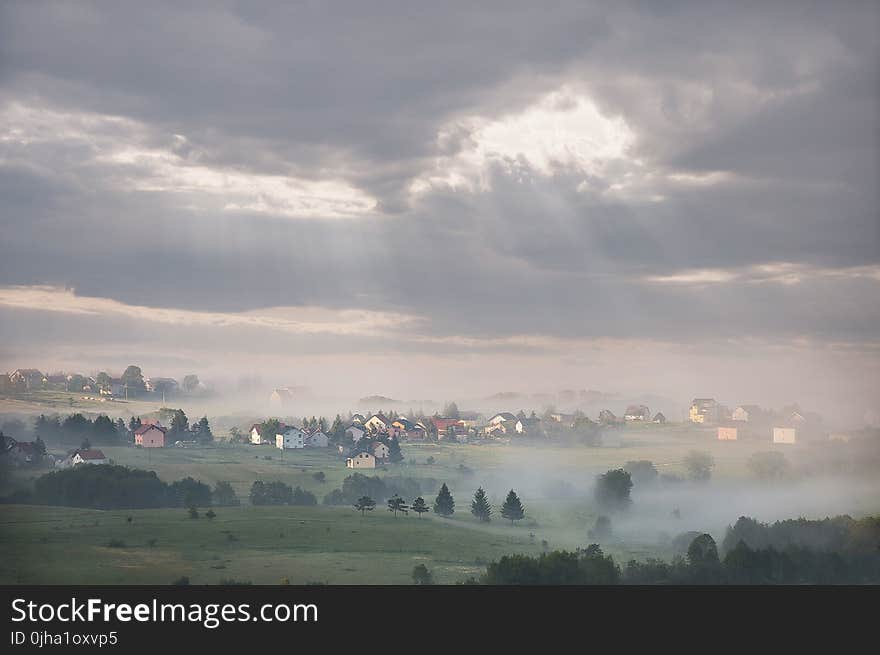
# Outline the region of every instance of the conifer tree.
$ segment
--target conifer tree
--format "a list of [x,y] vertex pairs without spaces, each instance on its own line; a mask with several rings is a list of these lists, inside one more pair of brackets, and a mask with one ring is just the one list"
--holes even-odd
[[511,489],[502,507],[501,512],[502,517],[511,521],[511,526],[516,521],[524,518],[524,509],[522,504],[516,493]]
[[434,512],[444,517],[448,517],[454,514],[454,499],[446,484],[443,483],[434,504]]
[[475,492],[471,507],[471,512],[476,518],[482,522],[489,522],[491,519],[491,508],[484,490],[481,487]]

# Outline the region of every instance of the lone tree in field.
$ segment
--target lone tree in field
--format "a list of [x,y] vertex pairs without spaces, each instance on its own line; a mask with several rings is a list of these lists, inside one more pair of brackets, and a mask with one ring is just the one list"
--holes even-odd
[[374,511],[376,503],[373,499],[368,496],[363,496],[358,499],[354,505],[354,508],[362,513],[363,517],[367,511]]
[[387,501],[388,510],[394,513],[394,517],[396,518],[398,512],[407,513],[409,508],[404,499],[395,494],[394,496]]
[[412,511],[416,512],[420,519],[421,514],[430,511],[422,497],[417,497],[413,502],[411,507]]
[[502,517],[511,521],[511,526],[516,521],[524,518],[524,508],[520,500],[514,490],[511,489],[507,496],[505,501],[501,509],[501,513]]
[[434,502],[434,512],[444,517],[448,517],[454,514],[454,499],[447,486],[444,482]]
[[691,450],[684,459],[684,463],[688,473],[688,477],[692,480],[702,482],[706,482],[711,478],[712,470],[715,464],[714,459],[711,454],[700,451]]
[[631,504],[630,492],[633,485],[630,473],[621,468],[608,471],[597,478],[595,490],[595,499],[602,508],[611,510],[627,508]]
[[490,522],[491,518],[491,508],[484,490],[481,487],[475,492],[471,507],[471,512],[480,522]]

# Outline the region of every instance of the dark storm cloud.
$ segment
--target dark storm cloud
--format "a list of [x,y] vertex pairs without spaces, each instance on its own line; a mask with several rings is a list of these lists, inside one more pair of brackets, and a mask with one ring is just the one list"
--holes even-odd
[[[3,195],[0,275],[5,285],[55,284],[136,305],[228,312],[291,305],[394,310],[431,318],[426,335],[675,338],[808,336],[835,341],[876,341],[878,279],[825,273],[880,263],[877,180],[878,84],[875,5],[775,5],[751,14],[722,3],[671,4],[635,3],[610,11],[577,3],[500,5],[475,11],[406,3],[191,6],[158,3],[82,4],[12,3],[0,9],[0,102],[63,112],[126,117],[136,123],[71,124],[75,136],[0,142],[0,189]],[[489,190],[435,189],[413,197],[409,184],[435,167],[437,157],[468,151],[475,137],[460,119],[514,115],[562,84],[593,99],[607,116],[621,116],[636,136],[631,155],[657,174],[649,177],[630,160],[616,164],[637,181],[633,193],[614,194],[612,177],[559,166],[550,176],[523,159],[488,166]],[[103,159],[105,140],[171,152],[186,166],[344,181],[379,201],[379,212],[348,218],[292,218],[266,211],[230,210],[186,192],[137,189],[129,178],[150,172]],[[743,271],[775,261],[801,265],[797,283],[734,281],[712,284],[659,284],[645,279],[699,268]],[[668,175],[726,173],[717,183],[675,182]],[[451,137],[438,144],[437,132],[457,125]],[[333,339],[321,347],[348,349]]]

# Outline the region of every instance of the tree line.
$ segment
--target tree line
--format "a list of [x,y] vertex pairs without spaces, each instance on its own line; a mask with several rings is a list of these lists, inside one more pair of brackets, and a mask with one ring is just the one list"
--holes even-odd
[[239,500],[229,482],[218,482],[213,488],[189,476],[169,484],[159,479],[155,472],[115,465],[103,464],[81,466],[48,473],[35,480],[33,490],[29,495],[16,497],[16,502],[60,506],[100,509],[134,509],[191,506],[227,506],[239,504]]
[[690,541],[685,556],[677,556],[670,562],[659,559],[631,560],[622,568],[596,544],[573,551],[554,551],[533,556],[519,554],[506,556],[488,566],[485,575],[468,582],[499,585],[608,585],[625,584],[648,585],[693,585],[846,584],[877,584],[880,580],[880,517],[870,517],[860,520],[843,516],[816,521],[802,519],[783,521],[768,525],[743,516],[726,533],[721,556],[714,538],[707,533],[697,535]]
[[[394,513],[395,518],[399,512],[405,515],[410,511],[416,512],[419,517],[424,513],[430,511],[425,500],[422,496],[417,496],[410,505],[397,492],[387,499],[388,510]],[[500,514],[505,520],[510,520],[511,524],[524,518],[525,514],[524,506],[515,491],[511,489],[500,509]],[[451,517],[455,512],[455,500],[447,485],[443,483],[433,503],[433,512],[442,517]],[[492,509],[484,490],[480,487],[475,493],[471,505],[471,514],[483,523],[491,521]],[[373,511],[377,505],[376,499],[365,493],[352,502],[353,508],[364,515],[369,511]]]

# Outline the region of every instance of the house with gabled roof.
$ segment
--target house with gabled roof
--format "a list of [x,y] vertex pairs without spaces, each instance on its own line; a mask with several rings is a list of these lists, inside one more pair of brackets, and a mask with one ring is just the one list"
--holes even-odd
[[366,434],[366,430],[360,424],[354,424],[345,429],[346,434],[351,438],[353,442],[357,443]]
[[489,421],[489,425],[498,425],[506,421],[516,421],[517,417],[513,413],[509,412],[499,412],[492,417]]
[[37,389],[41,388],[45,377],[38,369],[28,368],[21,368],[15,370],[8,376],[11,382],[14,386],[23,387],[29,390]]
[[167,429],[157,424],[151,424],[147,423],[139,426],[134,432],[134,437],[135,445],[147,448],[160,448],[165,446],[165,438],[167,433]]
[[293,426],[284,426],[279,433],[275,434],[275,444],[277,448],[282,450],[295,449],[301,449],[305,448],[306,442],[306,433],[300,428]]
[[315,429],[307,432],[306,431],[304,444],[306,448],[325,448],[329,446],[329,439],[328,435],[318,428]]

